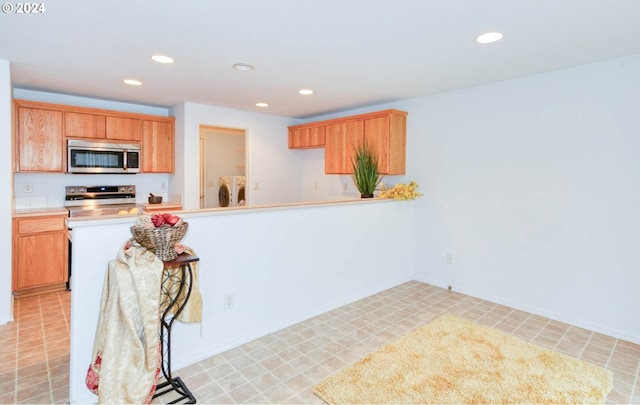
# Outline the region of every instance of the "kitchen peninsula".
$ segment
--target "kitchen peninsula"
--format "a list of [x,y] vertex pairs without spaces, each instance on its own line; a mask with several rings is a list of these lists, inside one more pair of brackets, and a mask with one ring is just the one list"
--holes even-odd
[[[199,258],[199,285],[203,300],[203,320],[201,324],[176,324],[172,333],[173,342],[177,342],[171,352],[175,370],[322,313],[410,280],[413,267],[414,247],[414,202],[372,199],[367,201],[355,200],[335,202],[205,210],[180,213],[190,227],[182,243],[193,248]],[[73,231],[73,267],[71,317],[70,380],[70,403],[96,402],[96,398],[85,386],[84,382],[91,355],[98,315],[103,281],[108,261],[113,259],[121,246],[131,236],[129,228],[136,221],[134,216],[115,216],[98,219],[68,219]],[[224,296],[233,296],[233,307],[225,309]]]

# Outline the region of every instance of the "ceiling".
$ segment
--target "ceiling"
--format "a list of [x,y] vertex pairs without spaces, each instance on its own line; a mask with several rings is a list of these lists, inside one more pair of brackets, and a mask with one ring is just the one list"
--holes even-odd
[[[44,14],[0,13],[0,58],[10,62],[13,87],[168,107],[185,101],[291,117],[304,118],[524,76],[627,55],[640,53],[640,0],[204,0],[46,0]],[[475,43],[475,36],[490,31],[504,32],[503,40],[486,46]],[[153,53],[173,56],[175,64],[164,65],[151,61]],[[232,69],[232,65],[239,62],[251,64],[256,68],[246,73]],[[124,78],[136,78],[144,83],[138,88],[121,83]],[[300,88],[314,89],[315,94],[306,97],[298,94]],[[255,107],[256,101],[269,103],[267,108]]]

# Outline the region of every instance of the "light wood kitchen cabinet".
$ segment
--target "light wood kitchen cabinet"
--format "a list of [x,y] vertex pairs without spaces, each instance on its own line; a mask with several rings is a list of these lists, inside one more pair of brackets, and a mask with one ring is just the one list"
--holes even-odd
[[379,163],[379,171],[384,174],[395,175],[405,175],[406,163],[406,113],[398,111],[392,110],[383,116],[375,116],[364,120],[364,139],[377,152]]
[[70,112],[68,111],[64,113],[65,121],[65,137],[70,138],[95,139],[106,139],[106,119],[104,115],[86,113]]
[[68,240],[65,222],[66,215],[48,215],[13,219],[13,290],[16,295],[33,290],[51,288],[64,289],[68,276]]
[[16,114],[15,133],[15,172],[64,172],[64,166],[63,112],[48,108],[45,104],[34,103],[14,104]]
[[141,119],[118,116],[113,116],[97,114],[73,112],[69,111],[65,113],[65,138],[75,138],[101,140],[111,140],[141,142],[142,134]]
[[14,100],[14,113],[15,149],[14,168],[15,172],[66,172],[66,143],[68,139],[80,139],[119,143],[128,143],[141,144],[142,156],[142,171],[149,173],[173,173],[175,169],[175,149],[174,118],[159,116],[81,107],[21,100]]
[[165,120],[144,120],[142,123],[142,173],[173,173],[175,169],[174,161],[175,149],[174,121],[172,117]]
[[289,127],[289,142],[288,147],[291,149],[296,149],[317,148],[325,146],[325,126],[303,126],[295,126]]
[[110,140],[118,140],[140,142],[142,138],[142,121],[141,119],[116,116],[106,116],[106,138]]
[[364,121],[359,120],[335,123],[326,126],[325,164],[325,173],[330,174],[339,174],[352,173],[352,157],[355,146],[362,142],[364,134]]
[[377,112],[342,118],[323,122],[326,128],[325,161],[325,174],[349,174],[353,172],[351,160],[355,145],[365,142],[376,151],[379,161],[379,170],[380,174],[398,175],[405,174],[406,160],[406,112],[395,110],[386,110]]

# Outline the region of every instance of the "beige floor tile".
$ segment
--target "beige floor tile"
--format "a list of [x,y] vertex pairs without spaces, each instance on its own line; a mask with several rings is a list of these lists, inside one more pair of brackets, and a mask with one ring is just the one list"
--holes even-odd
[[4,396],[8,393],[15,391],[16,383],[16,375],[15,371],[0,374],[0,395]]
[[246,383],[228,392],[227,394],[234,402],[239,404],[242,403],[246,403],[252,398],[259,395],[259,391],[255,388],[249,383]]
[[[614,375],[614,389],[607,399],[607,403],[640,403],[640,346],[587,330],[418,282],[410,282],[258,339],[173,373],[181,376],[200,403],[293,403],[322,404],[322,400],[312,392],[313,386],[347,364],[355,361],[385,344],[445,313],[450,313],[484,324],[533,342],[610,369]],[[28,402],[33,403],[65,403],[68,399],[69,360],[68,345],[70,293],[53,293],[43,296],[17,300],[15,306],[16,322],[0,327],[0,403]],[[165,403],[173,398],[168,395],[155,399],[153,403]]]
[[16,403],[15,394],[15,392],[11,391],[0,391],[0,404],[12,404]]
[[21,388],[17,389],[17,401],[21,403],[27,402],[31,402],[33,403],[38,402],[40,397],[44,395],[49,395],[49,402],[51,402],[50,395],[50,384],[48,379],[45,379],[44,381]]
[[255,362],[245,367],[239,371],[242,376],[247,380],[251,380],[264,374],[269,371],[259,363]]
[[268,372],[248,380],[259,392],[265,392],[272,389],[275,386],[280,384],[281,382],[279,379],[269,372]]

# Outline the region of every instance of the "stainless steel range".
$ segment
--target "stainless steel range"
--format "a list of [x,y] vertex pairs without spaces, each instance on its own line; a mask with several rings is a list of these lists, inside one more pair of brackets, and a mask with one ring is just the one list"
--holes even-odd
[[114,215],[124,210],[129,211],[136,206],[136,194],[134,185],[118,185],[114,186],[69,186],[65,187],[65,206],[69,212],[70,217]]
[[[136,202],[136,194],[134,185],[117,185],[115,186],[69,186],[65,187],[65,201],[64,205],[69,212],[69,217],[82,217],[93,216],[114,215],[124,211],[130,213],[131,209],[137,207]],[[72,270],[72,228],[68,229],[68,276],[67,289],[71,290]]]

